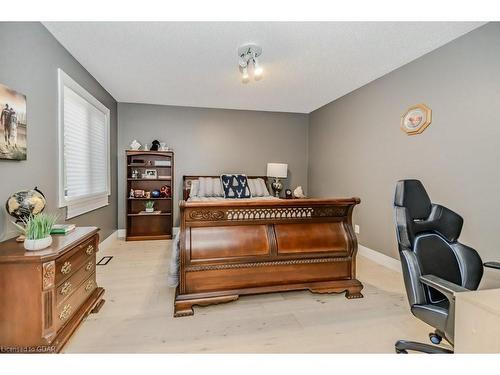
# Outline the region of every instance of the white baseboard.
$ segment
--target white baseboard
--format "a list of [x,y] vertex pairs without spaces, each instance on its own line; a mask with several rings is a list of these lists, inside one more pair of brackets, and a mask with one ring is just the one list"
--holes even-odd
[[104,240],[100,242],[99,247],[100,252],[104,252],[111,246],[113,242],[117,240],[119,236],[118,235],[118,231],[119,230],[115,231],[105,239]]
[[398,272],[402,272],[401,265],[400,261],[396,259],[369,248],[362,245],[358,245],[358,254],[367,258],[373,261],[390,269]]

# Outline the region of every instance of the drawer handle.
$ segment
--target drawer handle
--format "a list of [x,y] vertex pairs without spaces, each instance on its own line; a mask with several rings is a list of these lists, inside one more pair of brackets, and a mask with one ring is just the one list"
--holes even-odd
[[93,245],[89,245],[86,250],[86,254],[90,256],[91,255],[92,255],[94,250],[94,246]]
[[68,281],[64,283],[60,293],[63,295],[67,294],[71,289],[72,285],[71,282]]
[[87,292],[92,288],[94,284],[93,280],[89,280],[86,286],[85,287],[85,291],[87,291]]
[[70,273],[71,271],[71,263],[69,262],[65,262],[61,268],[61,273],[66,274]]
[[70,304],[66,304],[63,309],[59,315],[60,320],[63,321],[67,319],[70,316],[72,307],[71,306]]
[[85,267],[86,271],[90,271],[93,267],[93,262],[89,262],[86,267],[86,269]]

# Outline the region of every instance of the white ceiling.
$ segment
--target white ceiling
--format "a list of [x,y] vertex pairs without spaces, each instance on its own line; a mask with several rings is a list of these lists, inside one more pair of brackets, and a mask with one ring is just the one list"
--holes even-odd
[[[308,113],[482,25],[478,22],[292,22],[250,22],[246,23],[216,22],[45,22],[45,26],[74,57],[120,102],[288,112]],[[264,79],[243,84],[240,79],[237,51],[239,46],[249,42],[258,43],[264,49],[260,61],[265,70]]]

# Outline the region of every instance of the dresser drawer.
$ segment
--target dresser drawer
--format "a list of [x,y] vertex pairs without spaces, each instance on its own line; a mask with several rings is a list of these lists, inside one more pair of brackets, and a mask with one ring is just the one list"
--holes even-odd
[[64,281],[73,275],[82,265],[87,265],[90,259],[95,259],[94,255],[97,251],[98,237],[94,235],[93,237],[76,246],[74,249],[57,259],[55,263],[56,267],[55,284],[58,286]]
[[54,318],[56,322],[56,331],[63,326],[70,320],[73,315],[87,299],[97,287],[96,282],[96,277],[94,272],[93,274],[77,287],[77,289],[65,300],[61,304],[56,307],[56,314]]
[[64,301],[72,295],[83,281],[87,279],[89,276],[95,272],[95,266],[96,258],[95,254],[88,257],[86,263],[75,272],[67,279],[56,288],[56,305],[58,305],[63,301]]

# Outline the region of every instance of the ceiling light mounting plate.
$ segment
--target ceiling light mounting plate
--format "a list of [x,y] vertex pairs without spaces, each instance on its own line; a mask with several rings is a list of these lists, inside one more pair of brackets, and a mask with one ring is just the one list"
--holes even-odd
[[255,58],[260,56],[262,53],[262,48],[259,46],[255,44],[246,44],[238,48],[239,63],[241,67],[246,67],[249,61]]

